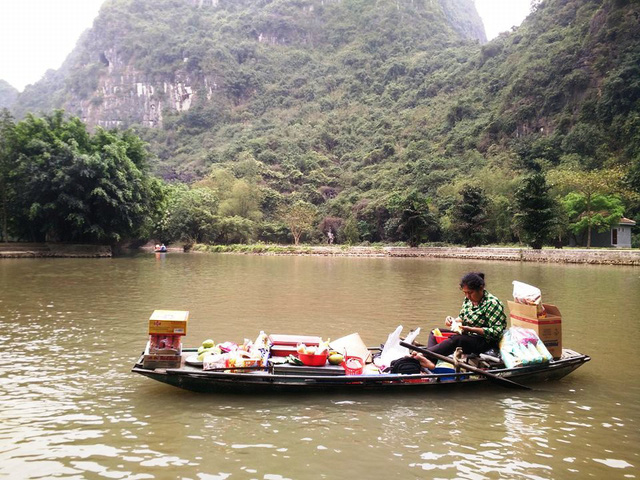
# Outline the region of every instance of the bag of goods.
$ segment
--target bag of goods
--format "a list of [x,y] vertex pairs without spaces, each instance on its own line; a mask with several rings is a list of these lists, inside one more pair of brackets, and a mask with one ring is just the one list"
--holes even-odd
[[180,353],[182,348],[181,343],[181,336],[177,335],[165,335],[153,334],[149,336],[149,351],[151,354],[174,353]]
[[450,316],[446,317],[445,322],[449,320],[451,321],[450,330],[458,334],[462,334],[463,333],[462,328],[462,321],[458,318],[454,318]]
[[226,353],[208,353],[204,355],[203,364],[203,370],[213,370],[226,368],[227,360],[230,354]]
[[253,355],[251,353],[241,350],[237,350],[233,352],[229,352],[226,361],[226,367],[231,369],[236,368],[263,367],[263,360],[261,356]]
[[536,287],[517,281],[513,281],[513,294],[514,302],[527,305],[536,305],[537,315],[540,318],[546,317],[546,312],[541,300],[541,291]]
[[519,327],[510,327],[504,334],[499,344],[501,356],[504,363],[507,368],[513,368],[521,366],[525,366],[537,363],[543,363],[551,361],[553,357],[549,352],[544,344],[533,330]]
[[262,331],[261,331],[255,341],[250,347],[249,352],[252,357],[257,357],[261,358],[261,365],[267,365],[270,354],[271,343],[268,336]]
[[[409,355],[409,351],[407,348],[400,345],[401,338],[402,326],[398,326],[395,331],[390,334],[389,335],[380,355],[375,362],[378,367],[385,368],[391,365],[392,361]],[[420,328],[415,329],[417,330],[410,331],[404,340],[407,343],[413,343],[413,342],[420,332]]]

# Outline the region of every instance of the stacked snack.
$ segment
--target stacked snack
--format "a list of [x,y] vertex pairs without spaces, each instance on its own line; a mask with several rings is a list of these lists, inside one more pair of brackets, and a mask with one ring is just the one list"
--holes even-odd
[[155,310],[149,320],[149,338],[143,359],[143,366],[150,369],[161,368],[179,368],[181,365],[181,360],[182,346],[181,337],[187,334],[187,324],[189,315],[188,311]]

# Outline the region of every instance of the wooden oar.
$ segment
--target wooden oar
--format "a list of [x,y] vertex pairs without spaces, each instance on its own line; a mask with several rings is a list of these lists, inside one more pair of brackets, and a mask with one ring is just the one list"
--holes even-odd
[[508,388],[514,388],[531,390],[531,388],[508,379],[491,373],[481,369],[472,366],[464,362],[457,362],[449,357],[433,352],[424,348],[400,341],[400,345],[423,354],[423,355],[449,363],[455,366],[458,366],[464,369],[484,376],[489,380]]

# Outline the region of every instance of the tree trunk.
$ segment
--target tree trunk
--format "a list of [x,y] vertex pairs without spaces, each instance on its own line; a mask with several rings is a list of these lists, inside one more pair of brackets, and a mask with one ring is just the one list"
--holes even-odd
[[8,243],[8,236],[7,221],[6,194],[3,190],[2,207],[2,238],[5,243]]
[[586,203],[587,201],[586,210],[588,224],[587,233],[587,244],[586,248],[590,248],[591,246],[591,217],[592,219],[591,212],[591,196],[590,194],[586,196]]

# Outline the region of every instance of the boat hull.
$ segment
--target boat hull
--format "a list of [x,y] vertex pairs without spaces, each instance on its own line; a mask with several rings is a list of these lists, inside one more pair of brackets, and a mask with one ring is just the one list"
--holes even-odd
[[[458,373],[407,375],[390,375],[386,374],[346,376],[324,375],[290,375],[276,374],[265,371],[255,371],[244,373],[233,373],[226,371],[207,371],[187,366],[177,369],[161,369],[151,370],[142,368],[141,363],[137,363],[132,370],[133,372],[176,387],[196,392],[226,394],[252,394],[309,393],[333,391],[352,392],[393,392],[475,387],[497,385],[483,376],[469,373]],[[561,359],[549,363],[511,369],[491,370],[492,373],[525,385],[558,380],[572,372],[583,364],[590,360],[589,356],[565,350]]]

